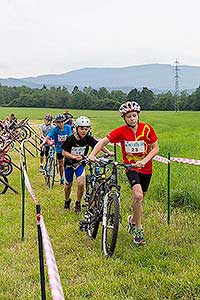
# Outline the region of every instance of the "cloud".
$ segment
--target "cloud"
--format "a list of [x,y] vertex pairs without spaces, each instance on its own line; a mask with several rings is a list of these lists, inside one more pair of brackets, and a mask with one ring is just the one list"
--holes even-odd
[[132,0],[56,0],[2,0],[0,14],[0,25],[1,47],[0,64],[7,65],[8,69],[2,68],[0,74],[7,76],[22,76],[37,75],[47,73],[63,73],[74,68],[78,68],[90,66],[120,66],[159,62],[164,63],[172,63],[178,55],[186,63],[200,65],[199,49],[200,45],[198,25],[200,4],[198,0],[190,0],[190,2],[174,1],[144,0],[140,1]]

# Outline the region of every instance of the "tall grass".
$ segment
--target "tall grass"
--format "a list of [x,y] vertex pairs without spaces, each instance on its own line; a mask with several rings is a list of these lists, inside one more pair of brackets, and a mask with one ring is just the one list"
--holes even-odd
[[[130,211],[131,199],[131,193],[126,181],[121,179],[121,202],[122,224],[120,228],[117,248],[112,258],[106,259],[101,252],[101,232],[95,241],[89,240],[85,233],[79,231],[78,224],[83,215],[75,215],[74,211],[66,212],[63,208],[64,201],[63,188],[57,184],[53,191],[46,188],[43,178],[39,171],[39,157],[34,159],[28,154],[28,175],[34,190],[41,205],[43,217],[52,243],[66,299],[76,299],[141,300],[175,299],[179,300],[200,299],[199,261],[200,257],[200,250],[199,231],[200,227],[199,175],[199,167],[172,162],[171,167],[172,212],[171,225],[167,226],[167,166],[154,161],[154,173],[150,187],[145,199],[143,220],[146,242],[144,247],[135,247],[132,242],[132,237],[127,234],[126,218]],[[0,300],[9,300],[13,299],[28,300],[40,299],[40,287],[35,205],[26,191],[25,240],[21,242],[21,195],[15,195],[9,190],[5,195],[0,195],[1,206],[0,217]],[[182,113],[166,112],[143,112],[140,120],[151,123],[158,134],[160,149],[159,155],[167,157],[168,151],[173,156],[199,159],[199,141],[200,113],[186,112]],[[99,111],[74,111],[74,116],[87,115],[91,118],[94,136],[102,137],[112,129],[123,124],[117,112]],[[21,119],[26,116],[30,117],[30,121],[36,128],[48,111],[54,115],[61,111],[54,109],[47,109],[1,108],[0,113],[0,119],[13,112]],[[20,174],[16,169],[9,178],[11,184],[20,192]],[[11,153],[14,162],[19,162],[18,153]],[[47,299],[51,299],[47,281]],[[75,202],[75,191],[73,190],[72,197]],[[117,153],[120,159],[120,148]]]

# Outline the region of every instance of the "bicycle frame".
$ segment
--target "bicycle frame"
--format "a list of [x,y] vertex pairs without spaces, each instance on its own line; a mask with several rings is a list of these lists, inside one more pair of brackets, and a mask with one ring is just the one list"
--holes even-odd
[[57,160],[55,156],[55,146],[51,146],[49,152],[49,153],[47,157],[44,169],[45,173],[44,174],[46,183],[49,188],[53,188],[54,185],[56,172]]
[[[105,256],[110,257],[114,252],[115,248],[117,239],[120,216],[119,210],[120,196],[120,187],[117,181],[117,168],[119,163],[107,160],[103,161],[99,160],[98,164],[102,171],[101,173],[96,174],[94,170],[95,170],[95,166],[89,163],[90,177],[90,182],[88,179],[86,182],[86,202],[88,202],[88,208],[85,214],[85,219],[80,222],[80,229],[86,231],[90,238],[95,239],[97,235],[99,226],[102,221],[102,249]],[[110,163],[111,167],[111,172],[107,177],[107,167]],[[109,242],[109,233],[111,230],[111,238]]]

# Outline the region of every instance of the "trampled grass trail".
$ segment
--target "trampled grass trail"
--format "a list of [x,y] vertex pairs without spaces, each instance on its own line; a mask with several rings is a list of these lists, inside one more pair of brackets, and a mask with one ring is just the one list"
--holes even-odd
[[[65,299],[127,300],[160,299],[200,299],[199,261],[200,257],[200,218],[199,183],[200,167],[172,162],[171,167],[171,198],[172,204],[171,225],[167,225],[167,166],[158,162],[154,162],[154,173],[150,188],[145,198],[143,221],[146,243],[145,247],[135,247],[132,242],[132,238],[127,232],[126,218],[130,211],[131,199],[130,189],[121,175],[121,207],[122,223],[120,227],[117,247],[113,257],[106,259],[101,253],[101,229],[95,241],[90,240],[85,233],[79,231],[79,221],[83,218],[84,208],[81,215],[76,215],[73,211],[67,212],[63,209],[64,200],[63,187],[57,183],[52,191],[45,186],[43,177],[39,172],[39,157],[33,158],[28,154],[27,159],[27,173],[34,191],[41,205],[44,221],[51,240],[60,276]],[[25,214],[25,239],[21,242],[21,194],[16,196],[13,192],[9,191],[4,195],[0,195],[1,206],[0,215],[0,300],[30,300],[41,299],[39,269],[36,216],[34,203],[26,189]],[[143,112],[140,118],[153,125],[159,137],[160,151],[159,155],[166,157],[168,152],[173,156],[199,159],[199,128],[200,122],[199,113],[185,112],[176,114],[172,112]],[[111,129],[123,123],[116,112],[81,111],[81,115],[88,115],[92,120],[94,136],[102,137]],[[29,109],[25,110],[11,108],[20,119],[28,115],[32,124],[37,128],[37,124],[41,123],[46,110]],[[21,193],[21,188],[19,171],[15,169],[13,173],[9,178],[9,182]],[[45,267],[47,299],[51,299],[47,275],[46,265]],[[14,162],[19,163],[19,155],[15,152],[11,153]],[[1,111],[1,117],[9,113],[4,107]],[[79,116],[80,112],[74,111],[74,116]],[[75,202],[75,193],[73,189],[72,197]],[[56,114],[58,110],[47,110]]]

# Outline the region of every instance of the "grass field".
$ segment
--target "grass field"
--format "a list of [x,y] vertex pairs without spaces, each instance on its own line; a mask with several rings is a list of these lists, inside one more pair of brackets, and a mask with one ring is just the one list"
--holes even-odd
[[[171,299],[176,300],[200,299],[200,281],[199,277],[200,267],[199,263],[200,257],[200,189],[199,185],[200,167],[171,162],[171,189],[172,207],[171,224],[167,226],[167,166],[154,161],[154,173],[150,187],[145,199],[143,221],[146,243],[144,247],[135,247],[132,242],[132,238],[127,233],[126,218],[130,211],[131,197],[130,190],[126,181],[122,180],[121,205],[122,223],[120,227],[117,247],[113,257],[106,259],[101,252],[101,236],[100,231],[95,241],[90,240],[86,235],[78,230],[78,225],[83,216],[76,216],[73,211],[67,212],[63,209],[64,198],[63,193],[63,188],[57,184],[53,191],[46,188],[43,177],[39,172],[39,157],[33,158],[28,155],[27,159],[29,179],[41,205],[42,213],[52,244],[63,288],[65,299],[125,300],[146,300]],[[21,194],[20,175],[16,168],[8,181],[20,192],[17,196],[9,190],[5,195],[0,195],[1,206],[0,215],[0,300],[32,300],[41,299],[39,269],[36,220],[34,202],[26,191],[25,234],[25,240],[21,242]],[[159,138],[160,151],[159,155],[167,157],[169,151],[172,156],[199,159],[199,144],[200,112],[142,112],[141,120],[152,124]],[[117,112],[105,111],[82,111],[72,110],[73,116],[86,115],[91,118],[93,132],[96,137],[102,137],[112,129],[124,123]],[[21,119],[28,116],[32,125],[36,129],[42,121],[44,115],[49,112],[55,115],[61,111],[54,109],[4,108],[0,109],[0,119],[13,112]],[[15,152],[11,152],[12,159],[19,164],[19,155]],[[46,273],[46,281],[47,299],[51,299],[48,282]],[[75,201],[75,192],[71,196]]]

